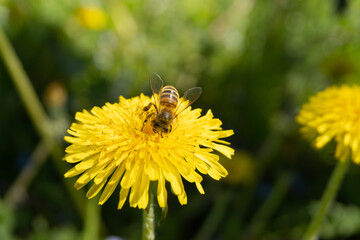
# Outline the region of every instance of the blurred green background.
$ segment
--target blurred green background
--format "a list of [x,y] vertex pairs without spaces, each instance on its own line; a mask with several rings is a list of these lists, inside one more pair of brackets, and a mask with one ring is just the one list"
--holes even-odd
[[[141,93],[150,94],[148,78],[151,72],[157,72],[167,84],[175,85],[181,93],[193,86],[202,86],[203,94],[193,106],[203,108],[203,113],[209,109],[222,120],[224,129],[234,129],[235,135],[228,139],[237,152],[231,161],[221,157],[221,162],[229,171],[229,177],[218,182],[204,176],[205,195],[200,195],[193,184],[185,183],[189,203],[182,207],[170,193],[168,218],[157,227],[157,239],[267,239],[299,239],[308,223],[336,161],[333,157],[333,145],[317,152],[300,137],[294,118],[302,105],[312,95],[330,85],[355,84],[360,82],[360,1],[338,0],[327,1],[293,0],[258,1],[252,0],[184,0],[180,1],[114,0],[0,0],[0,25],[10,40],[51,120],[52,129],[64,149],[67,144],[62,140],[77,111],[118,101],[118,96],[132,97]],[[70,197],[57,165],[52,161],[27,113],[2,59],[0,65],[0,124],[1,128],[0,141],[0,239],[84,239],[89,214],[81,215]],[[321,239],[360,239],[360,194],[358,190],[360,175],[360,167],[352,165],[321,231]],[[127,202],[121,211],[116,210],[118,195],[117,190],[101,210],[101,227],[99,239],[141,239],[141,211],[129,207]],[[31,170],[32,176],[21,189],[14,187],[15,181],[34,159],[39,163]]]

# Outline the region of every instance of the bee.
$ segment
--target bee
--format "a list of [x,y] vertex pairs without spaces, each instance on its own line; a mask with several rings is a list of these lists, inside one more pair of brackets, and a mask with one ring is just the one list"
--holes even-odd
[[151,103],[142,109],[145,111],[149,111],[153,105],[155,108],[156,112],[149,113],[143,123],[143,128],[150,118],[152,118],[150,123],[152,127],[154,133],[158,133],[162,136],[163,133],[170,133],[172,130],[172,124],[175,118],[183,111],[194,102],[198,99],[201,94],[202,90],[200,87],[195,87],[190,89],[185,92],[183,98],[179,101],[179,94],[176,88],[170,85],[164,86],[164,82],[158,74],[152,73],[149,80],[154,102]]

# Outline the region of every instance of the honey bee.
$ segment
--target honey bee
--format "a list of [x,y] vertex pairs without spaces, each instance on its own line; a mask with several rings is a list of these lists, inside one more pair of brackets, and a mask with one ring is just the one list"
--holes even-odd
[[143,124],[142,130],[145,125],[150,118],[153,118],[150,123],[152,127],[154,133],[158,133],[162,136],[163,133],[170,133],[172,130],[172,124],[174,119],[183,111],[194,102],[198,99],[201,94],[202,90],[200,87],[195,87],[190,89],[185,92],[183,97],[179,103],[179,95],[177,89],[174,87],[169,85],[165,86],[163,81],[159,75],[155,73],[152,73],[149,79],[154,101],[142,109],[145,111],[149,111],[152,106],[154,106],[156,111],[148,114]]

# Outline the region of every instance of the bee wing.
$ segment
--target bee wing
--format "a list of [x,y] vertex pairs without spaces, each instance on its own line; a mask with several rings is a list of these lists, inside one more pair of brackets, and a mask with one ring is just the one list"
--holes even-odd
[[152,96],[154,100],[154,103],[158,111],[160,102],[159,99],[159,93],[162,88],[163,88],[164,84],[164,83],[160,76],[156,73],[152,73],[150,76],[149,80],[152,93]]
[[175,111],[175,117],[176,117],[189,106],[197,100],[200,96],[202,92],[202,88],[200,87],[196,87],[189,89],[185,92],[183,97],[181,101],[178,105],[177,109]]
[[188,106],[190,105],[197,100],[200,96],[202,92],[202,88],[200,87],[196,87],[192,88],[186,91],[184,95],[183,100],[188,102],[187,105]]

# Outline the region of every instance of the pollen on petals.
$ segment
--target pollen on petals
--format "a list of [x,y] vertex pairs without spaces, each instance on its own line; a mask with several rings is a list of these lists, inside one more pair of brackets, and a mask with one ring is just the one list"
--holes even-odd
[[301,110],[296,118],[297,122],[302,125],[301,131],[305,137],[312,141],[315,147],[319,149],[323,147],[332,140],[336,141],[335,157],[342,161],[346,160],[350,156],[355,163],[360,163],[360,153],[359,149],[360,139],[360,87],[355,85],[353,86],[348,86],[344,85],[340,87],[330,87],[310,98],[310,101],[302,106]]
[[[201,174],[207,174],[214,179],[218,180],[227,176],[228,172],[219,162],[219,157],[216,153],[220,153],[229,158],[234,154],[234,150],[230,147],[228,142],[220,139],[233,135],[233,130],[222,130],[220,120],[214,118],[210,109],[205,115],[201,116],[201,109],[193,109],[189,107],[179,114],[172,124],[172,132],[163,134],[155,133],[149,123],[143,124],[149,113],[142,110],[152,101],[149,97],[142,95],[129,99],[120,97],[118,103],[111,104],[107,103],[101,108],[95,107],[90,111],[84,111],[76,113],[75,118],[78,122],[72,124],[68,132],[72,136],[65,136],[65,140],[72,144],[66,148],[64,160],[76,165],[65,173],[65,177],[79,176],[74,186],[79,189],[88,184],[92,184],[87,193],[87,198],[92,198],[101,192],[99,204],[104,204],[120,185],[118,209],[122,208],[128,198],[131,207],[143,209],[147,207],[149,199],[149,187],[151,182],[157,182],[157,199],[160,207],[165,207],[167,203],[167,195],[166,182],[169,182],[173,193],[177,196],[181,205],[187,204],[187,195],[184,187],[183,179],[194,184],[201,194],[205,193],[201,184],[202,178]],[[350,143],[353,138],[348,138]]]

